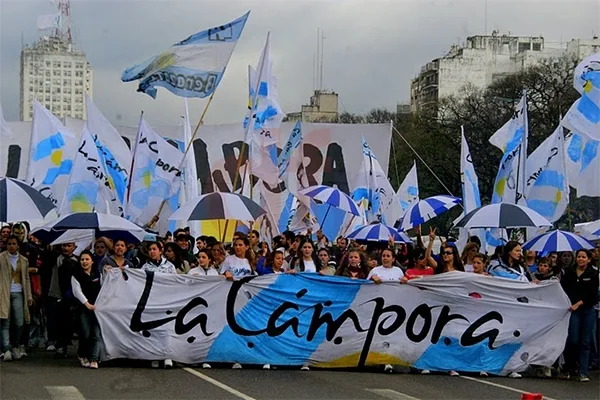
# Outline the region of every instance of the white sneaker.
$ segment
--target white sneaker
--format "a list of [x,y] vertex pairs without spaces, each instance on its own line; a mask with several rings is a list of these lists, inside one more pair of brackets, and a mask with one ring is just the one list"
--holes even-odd
[[453,377],[459,376],[461,375],[457,372],[453,370],[451,370],[450,372],[449,370],[449,375]]
[[173,368],[173,363],[171,359],[167,359],[165,360],[164,361],[164,367],[167,369]]
[[489,376],[487,372],[483,371],[480,371],[479,375],[481,376],[479,377],[487,377]]
[[384,372],[389,373],[393,373],[393,366],[390,364],[386,364],[384,368]]
[[552,368],[550,367],[544,367],[543,369],[543,373],[545,377],[550,378],[552,377]]
[[6,351],[6,352],[2,354],[2,361],[11,361],[12,359],[12,355],[10,351]]
[[516,372],[512,372],[507,376],[510,378],[514,379],[518,379],[522,378],[522,375]]
[[421,370],[420,374],[421,373],[423,375],[428,375],[432,372],[430,370],[426,369],[425,370]]
[[87,368],[91,367],[90,366],[90,362],[85,358],[78,357],[79,360],[82,367]]
[[51,344],[45,349],[48,351],[56,351],[56,349],[55,345]]
[[211,369],[211,365],[208,363],[203,363],[202,366],[203,369]]
[[234,363],[232,367],[232,369],[242,369],[242,365],[239,363]]
[[18,348],[14,348],[12,351],[12,355],[13,359],[18,360],[20,360],[22,357],[23,356]]
[[309,371],[310,369],[309,365],[306,363],[304,364],[303,365],[300,370],[303,371]]
[[152,361],[151,366],[153,368],[159,368],[159,361]]
[[19,352],[21,353],[22,357],[26,357],[29,355],[26,353],[26,349],[24,345],[20,345],[22,346],[19,346]]
[[271,365],[269,364],[264,364],[262,368],[264,370],[269,370],[271,369]]

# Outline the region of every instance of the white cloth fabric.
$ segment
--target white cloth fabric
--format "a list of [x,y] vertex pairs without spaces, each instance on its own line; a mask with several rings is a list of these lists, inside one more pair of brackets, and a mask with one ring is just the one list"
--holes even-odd
[[392,267],[390,268],[382,266],[379,266],[372,269],[366,279],[370,279],[374,276],[376,276],[383,281],[400,281],[404,277],[404,273],[400,268],[396,267]]
[[214,267],[210,267],[210,268],[206,270],[202,267],[198,266],[189,270],[188,275],[195,276],[217,276],[220,274],[219,273]]
[[172,274],[176,274],[176,270],[173,264],[164,258],[161,257],[161,261],[158,266],[154,264],[149,261],[144,264],[141,269],[145,271],[151,271],[161,273]]

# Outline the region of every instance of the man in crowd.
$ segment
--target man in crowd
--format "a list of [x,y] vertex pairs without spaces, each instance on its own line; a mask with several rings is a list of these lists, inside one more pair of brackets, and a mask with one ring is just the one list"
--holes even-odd
[[29,307],[33,304],[28,271],[28,260],[19,253],[19,240],[14,234],[7,238],[7,250],[0,254],[0,331],[2,359],[6,361],[13,359],[20,359],[26,350],[21,344],[21,340],[25,323],[29,323]]
[[0,252],[5,251],[6,249],[6,241],[11,232],[11,230],[10,226],[6,225],[0,229]]

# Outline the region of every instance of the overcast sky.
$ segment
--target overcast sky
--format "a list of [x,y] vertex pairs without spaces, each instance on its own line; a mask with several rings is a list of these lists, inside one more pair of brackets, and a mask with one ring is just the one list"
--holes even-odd
[[[362,113],[376,107],[394,108],[398,102],[408,102],[410,81],[424,63],[445,53],[452,44],[462,43],[467,36],[485,33],[485,0],[479,0],[311,0],[184,1],[134,0],[72,0],[71,9],[74,38],[78,46],[85,51],[94,71],[94,101],[112,122],[123,125],[136,125],[141,109],[153,125],[177,124],[183,108],[182,100],[161,87],[156,100],[137,92],[135,83],[121,83],[120,76],[124,69],[168,48],[172,44],[198,31],[233,20],[251,9],[251,14],[207,115],[207,123],[237,122],[243,119],[247,103],[247,64],[256,65],[268,30],[270,30],[275,73],[279,81],[280,102],[285,112],[299,111],[301,105],[307,103],[313,89],[313,58],[316,51],[317,28],[324,30],[324,88],[335,90],[340,96],[340,111]],[[547,41],[567,41],[573,38],[589,38],[600,32],[600,0],[487,0],[487,31],[525,35],[543,35]],[[38,15],[55,12],[55,7],[47,0],[0,0],[0,100],[7,120],[17,120],[19,116],[19,58],[22,36],[25,43],[31,43],[42,33],[35,30]],[[205,100],[191,100],[191,116],[198,118]]]

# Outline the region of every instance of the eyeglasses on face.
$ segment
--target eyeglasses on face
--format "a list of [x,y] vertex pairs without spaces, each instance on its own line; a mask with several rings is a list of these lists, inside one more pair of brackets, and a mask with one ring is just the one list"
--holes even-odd
[[441,254],[446,255],[452,255],[455,254],[451,251],[445,251]]

